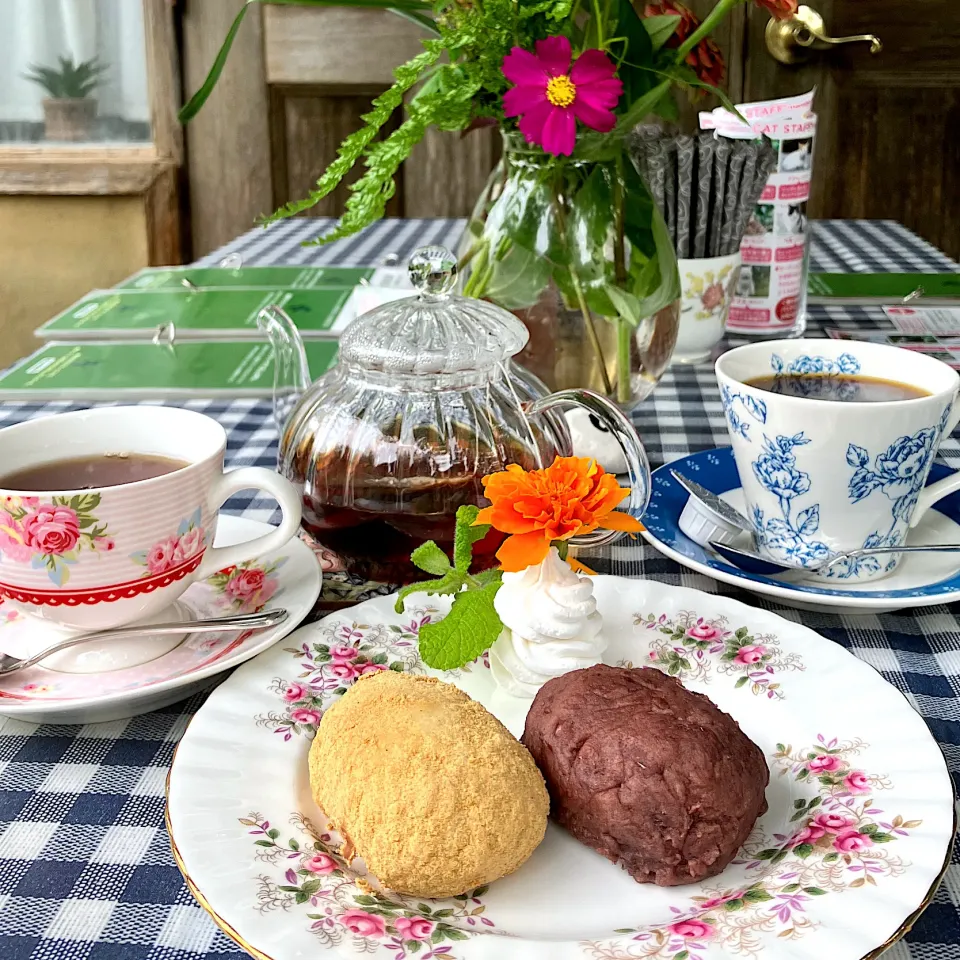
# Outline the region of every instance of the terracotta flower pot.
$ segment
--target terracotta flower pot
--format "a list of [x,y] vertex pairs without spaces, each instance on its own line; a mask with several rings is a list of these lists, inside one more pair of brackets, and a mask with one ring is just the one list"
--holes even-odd
[[45,136],[47,140],[53,140],[77,142],[91,139],[93,126],[97,111],[97,101],[89,97],[84,98],[45,98],[43,102],[45,125]]

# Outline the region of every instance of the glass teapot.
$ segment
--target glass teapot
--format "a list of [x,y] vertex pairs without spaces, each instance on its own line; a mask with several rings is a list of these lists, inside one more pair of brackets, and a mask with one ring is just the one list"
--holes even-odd
[[[581,389],[549,395],[540,381],[510,359],[527,343],[528,331],[516,317],[491,303],[454,295],[456,259],[443,247],[427,247],[414,253],[408,271],[418,295],[381,305],[351,322],[340,339],[338,363],[311,384],[303,344],[295,325],[279,307],[266,308],[258,321],[273,345],[275,356],[274,410],[280,430],[279,470],[303,492],[303,527],[317,541],[340,556],[349,572],[370,580],[403,583],[425,576],[408,559],[413,548],[431,538],[450,553],[458,506],[484,503],[482,478],[515,462],[527,470],[550,465],[556,455],[573,455],[562,408],[580,405],[596,416],[624,450],[632,495],[626,508],[638,517],[647,506],[651,478],[645,452],[629,421],[618,408],[599,395]],[[493,566],[502,535],[494,531],[474,548],[478,566]],[[619,536],[615,531],[598,530],[572,541],[578,546],[603,544]]]

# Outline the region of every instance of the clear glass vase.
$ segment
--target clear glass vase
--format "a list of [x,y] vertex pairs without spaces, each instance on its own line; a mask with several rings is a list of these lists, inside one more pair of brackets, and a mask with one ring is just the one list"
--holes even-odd
[[527,325],[531,339],[517,360],[554,390],[584,387],[600,392],[627,409],[648,397],[669,365],[679,324],[679,283],[675,255],[659,214],[635,169],[616,160],[592,161],[553,157],[507,133],[502,158],[486,184],[467,226],[459,253],[464,295],[488,299],[513,312]]

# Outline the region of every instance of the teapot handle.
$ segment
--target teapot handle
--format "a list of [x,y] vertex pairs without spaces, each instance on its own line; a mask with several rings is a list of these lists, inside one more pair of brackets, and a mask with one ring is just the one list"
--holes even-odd
[[[621,448],[627,464],[631,495],[627,503],[627,512],[639,519],[645,511],[650,498],[651,476],[648,459],[643,446],[630,421],[620,409],[604,397],[591,391],[580,389],[571,389],[558,392],[533,402],[527,410],[532,414],[545,413],[556,407],[579,406],[600,419]],[[622,536],[620,531],[599,529],[570,539],[570,544],[581,547],[594,547],[612,542]]]

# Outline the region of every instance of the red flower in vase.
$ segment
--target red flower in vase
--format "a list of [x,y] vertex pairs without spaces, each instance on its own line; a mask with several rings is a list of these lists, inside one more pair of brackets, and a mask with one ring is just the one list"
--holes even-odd
[[756,5],[763,9],[767,10],[774,19],[787,19],[795,15],[799,4],[799,0],[755,0]]
[[502,69],[505,79],[516,85],[505,93],[503,103],[505,117],[520,117],[518,126],[528,143],[538,144],[549,154],[570,156],[575,146],[577,121],[599,132],[610,132],[617,121],[612,111],[622,94],[623,84],[615,75],[616,67],[606,54],[596,49],[585,50],[571,67],[571,41],[560,35],[536,42],[535,54],[516,46],[504,58]]
[[[694,71],[701,82],[720,87],[725,77],[725,64],[722,53],[716,43],[708,37],[702,40],[687,54],[685,61]],[[677,16],[681,18],[673,34],[666,42],[667,47],[678,48],[700,25],[700,21],[692,11],[677,0],[653,0],[644,7],[644,16]],[[783,4],[793,0],[779,0]],[[765,0],[773,4],[778,0]]]

